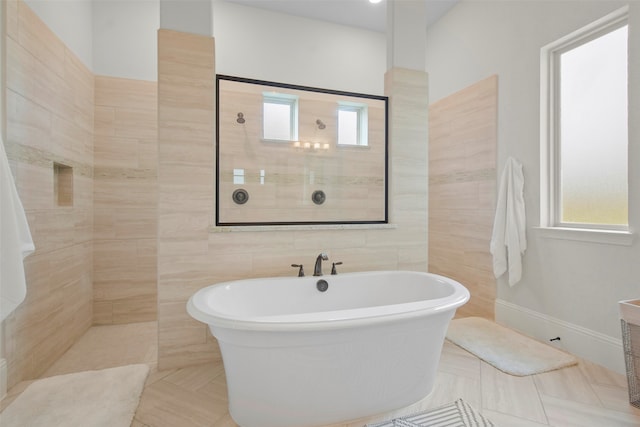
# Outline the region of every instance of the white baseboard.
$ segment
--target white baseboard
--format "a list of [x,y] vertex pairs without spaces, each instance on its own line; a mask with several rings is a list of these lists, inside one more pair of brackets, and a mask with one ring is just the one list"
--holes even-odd
[[0,400],[1,400],[6,396],[7,392],[7,366],[6,359],[1,358],[3,359],[0,359]]
[[[533,338],[545,342],[570,353],[619,373],[625,374],[625,366],[623,349],[621,340],[529,309],[503,300],[497,299],[495,303],[495,318],[497,323],[507,326]],[[548,341],[556,337],[560,337],[560,341]]]

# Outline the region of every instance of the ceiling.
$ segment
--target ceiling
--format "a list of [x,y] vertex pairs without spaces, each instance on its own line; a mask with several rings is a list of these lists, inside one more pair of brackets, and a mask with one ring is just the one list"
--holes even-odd
[[[262,9],[350,26],[384,33],[386,28],[386,0],[382,0],[379,4],[372,4],[367,0],[225,0],[225,1]],[[434,23],[460,0],[424,0],[427,5],[427,27]]]

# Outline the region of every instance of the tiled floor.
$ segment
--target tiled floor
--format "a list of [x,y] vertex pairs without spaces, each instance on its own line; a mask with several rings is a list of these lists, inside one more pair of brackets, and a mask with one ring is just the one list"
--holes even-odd
[[[514,377],[503,373],[449,342],[445,342],[435,389],[427,398],[409,407],[387,414],[335,425],[330,427],[361,427],[367,422],[385,419],[443,405],[461,397],[500,427],[554,426],[559,427],[601,427],[640,426],[640,410],[629,405],[625,377],[593,364],[583,361],[577,366],[534,376]],[[226,387],[223,365],[213,363],[174,370],[156,371],[156,323],[152,322],[126,325],[98,326],[91,328],[44,376],[137,363],[147,363],[152,367],[132,427],[237,427],[227,412]],[[12,388],[0,407],[5,408],[30,382],[23,382]]]

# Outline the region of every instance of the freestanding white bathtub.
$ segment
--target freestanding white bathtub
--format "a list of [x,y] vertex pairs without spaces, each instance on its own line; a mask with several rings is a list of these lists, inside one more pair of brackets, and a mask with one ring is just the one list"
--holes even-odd
[[[287,277],[241,280],[213,285],[199,290],[188,300],[187,309],[191,317],[208,324],[221,349],[227,381],[230,415],[242,427],[303,427],[329,424],[385,412],[411,404],[423,398],[432,391],[446,330],[457,308],[469,300],[469,291],[457,282],[435,274],[405,271],[381,271],[310,277]],[[325,292],[318,291],[316,284],[322,278],[329,286]]]

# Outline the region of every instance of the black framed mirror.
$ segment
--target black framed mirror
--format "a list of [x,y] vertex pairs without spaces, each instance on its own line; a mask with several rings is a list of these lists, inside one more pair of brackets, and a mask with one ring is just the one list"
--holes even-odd
[[216,226],[334,224],[371,224],[388,222],[388,97],[362,94],[220,75],[216,79]]

